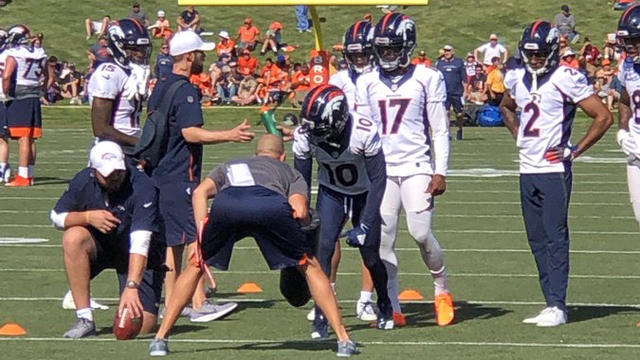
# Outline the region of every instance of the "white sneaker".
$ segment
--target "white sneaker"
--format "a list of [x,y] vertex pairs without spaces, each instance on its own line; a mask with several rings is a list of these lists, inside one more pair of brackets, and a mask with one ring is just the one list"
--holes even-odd
[[537,324],[538,327],[553,327],[567,323],[567,314],[562,310],[557,307],[552,307],[540,318]]
[[306,317],[308,321],[314,321],[315,317],[315,307],[316,306],[312,307],[310,311],[308,312]]
[[[70,289],[65,295],[62,302],[62,308],[66,310],[76,310],[76,308]],[[99,303],[92,299],[90,299],[90,305],[91,309],[98,310],[108,310],[110,306],[103,305]]]
[[377,320],[377,316],[372,303],[370,302],[361,302],[359,299],[356,304],[356,315],[360,320],[369,322]]
[[540,320],[540,319],[552,308],[548,307],[544,309],[539,313],[539,314],[533,317],[527,318],[522,321],[523,323],[528,324],[537,324]]

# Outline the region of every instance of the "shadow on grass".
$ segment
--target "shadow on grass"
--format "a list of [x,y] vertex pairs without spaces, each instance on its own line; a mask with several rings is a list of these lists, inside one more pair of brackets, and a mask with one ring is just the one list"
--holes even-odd
[[36,180],[33,186],[44,185],[67,184],[70,180],[70,179],[54,177],[36,177]]
[[[311,351],[319,352],[320,351],[337,351],[336,339],[323,341],[321,340],[306,340],[278,341],[254,343],[249,343],[219,347],[215,347],[199,349],[195,349],[187,351],[173,351],[172,354],[185,353],[198,353],[229,350],[240,351],[275,351],[288,350]],[[360,344],[358,348],[363,348]]]
[[640,308],[627,306],[613,306],[567,306],[569,322],[573,323],[595,319],[606,317],[620,313],[636,313],[640,312]]

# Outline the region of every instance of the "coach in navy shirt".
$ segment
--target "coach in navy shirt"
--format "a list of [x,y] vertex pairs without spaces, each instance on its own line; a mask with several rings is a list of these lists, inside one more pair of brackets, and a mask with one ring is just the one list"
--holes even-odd
[[154,74],[157,79],[161,78],[171,73],[173,68],[173,57],[169,53],[169,44],[165,42],[162,44],[160,53],[157,55],[155,68],[154,69]]
[[444,48],[444,55],[442,59],[438,61],[436,67],[443,73],[447,91],[447,97],[445,105],[448,112],[452,106],[456,116],[458,126],[457,139],[462,141],[463,111],[463,99],[466,80],[467,79],[466,72],[463,60],[457,57],[454,57],[454,48],[450,45],[446,45]]
[[[169,299],[174,289],[175,280],[181,271],[182,257],[185,244],[193,244],[189,250],[190,255],[195,249],[196,229],[190,195],[200,182],[203,148],[203,144],[212,144],[231,141],[242,142],[252,140],[253,134],[246,120],[238,126],[230,130],[220,131],[211,131],[202,128],[204,122],[200,103],[201,95],[198,89],[188,82],[188,76],[202,72],[205,56],[204,51],[210,51],[216,46],[212,43],[205,43],[195,32],[186,30],[176,33],[170,41],[170,54],[174,59],[173,69],[172,73],[160,78],[149,100],[148,107],[149,112],[155,111],[160,105],[165,93],[171,85],[177,81],[183,81],[172,101],[169,112],[169,135],[167,151],[153,171],[152,176],[159,188],[159,210],[165,225],[165,236],[167,243],[167,266],[174,271],[167,272],[165,298]],[[215,305],[207,303],[203,286],[194,294],[191,316],[192,321],[204,322],[217,318]]]
[[90,306],[90,280],[108,267],[115,269],[118,277],[121,297],[119,311],[127,307],[136,317],[143,316],[142,333],[148,333],[155,327],[164,274],[164,243],[158,235],[161,231],[157,215],[157,192],[147,174],[126,166],[122,149],[115,142],[103,141],[93,147],[90,154],[90,167],[79,172],[71,181],[68,188],[51,211],[51,219],[56,228],[64,230],[63,241],[65,269],[76,308],[77,321],[71,329],[63,335],[68,338],[80,338],[95,334],[95,324]]

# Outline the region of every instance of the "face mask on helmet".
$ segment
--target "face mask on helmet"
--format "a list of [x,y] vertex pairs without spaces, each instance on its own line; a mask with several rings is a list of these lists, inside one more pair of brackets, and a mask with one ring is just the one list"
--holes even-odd
[[397,68],[406,66],[405,61],[406,56],[402,43],[393,44],[385,38],[376,38],[374,44],[374,50],[378,63],[384,70],[391,71],[397,69]]
[[344,56],[352,71],[354,71],[357,73],[362,73],[366,71],[370,68],[371,62],[372,53],[369,49],[363,48],[362,44],[350,44],[345,47],[344,52]]
[[541,49],[537,43],[523,43],[520,48],[520,55],[527,71],[535,75],[541,75],[549,71],[557,65],[558,61],[558,45],[554,44],[548,47],[542,48]]
[[138,45],[136,46],[129,46],[125,47],[125,52],[130,62],[140,65],[148,65],[150,58],[152,50],[151,45]]
[[619,47],[626,52],[627,56],[632,59],[634,63],[640,64],[640,37],[630,37],[622,36],[618,35],[616,40]]

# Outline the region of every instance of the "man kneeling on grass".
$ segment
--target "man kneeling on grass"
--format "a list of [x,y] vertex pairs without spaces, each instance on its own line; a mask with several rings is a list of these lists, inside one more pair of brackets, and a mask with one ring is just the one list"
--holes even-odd
[[[231,161],[215,168],[193,192],[193,204],[195,220],[198,225],[199,245],[196,253],[189,254],[189,264],[177,280],[176,286],[179,290],[169,300],[166,313],[159,330],[150,345],[150,356],[163,356],[169,353],[167,337],[171,328],[175,323],[182,309],[189,301],[206,266],[210,265],[227,271],[234,243],[245,237],[254,237],[271,270],[281,270],[281,292],[293,306],[302,306],[312,297],[328,319],[338,339],[338,356],[349,356],[357,352],[356,344],[350,338],[343,325],[337,302],[327,278],[313,254],[319,221],[309,215],[307,185],[301,174],[283,162],[286,156],[282,140],[274,135],[266,134],[259,140],[255,157]],[[207,219],[207,200],[215,196],[210,213]]]
[[81,171],[71,180],[67,189],[51,212],[51,219],[55,227],[65,231],[62,238],[65,268],[69,285],[76,308],[77,322],[64,334],[65,338],[81,338],[96,334],[90,301],[90,281],[104,269],[111,268],[116,270],[121,297],[119,311],[129,309],[135,318],[142,317],[142,334],[149,333],[155,328],[164,275],[164,240],[158,238],[159,224],[157,216],[157,192],[150,179],[145,173],[126,166],[123,151],[119,145],[110,141],[103,141],[96,144],[90,151],[90,167]]

